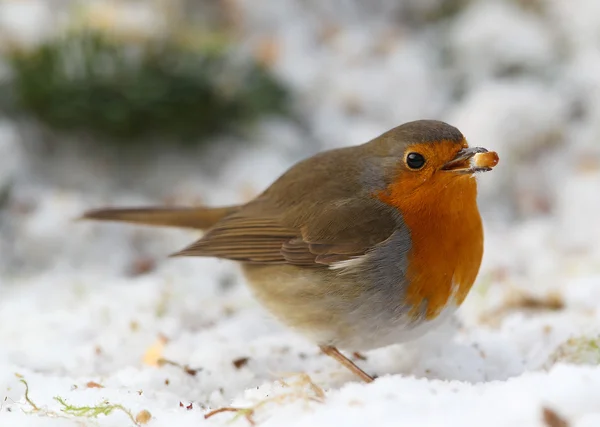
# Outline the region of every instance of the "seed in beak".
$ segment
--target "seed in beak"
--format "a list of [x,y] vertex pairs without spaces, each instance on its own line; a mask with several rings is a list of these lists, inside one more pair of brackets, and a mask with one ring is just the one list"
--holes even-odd
[[486,153],[489,151],[487,149],[480,147],[474,147],[462,149],[458,152],[454,159],[445,164],[442,169],[445,170],[457,170],[468,169],[470,166],[468,161],[474,156],[479,153]]
[[499,161],[499,157],[497,153],[493,151],[483,153],[477,153],[473,158],[472,162],[474,167],[479,168],[487,168],[491,169],[497,165]]

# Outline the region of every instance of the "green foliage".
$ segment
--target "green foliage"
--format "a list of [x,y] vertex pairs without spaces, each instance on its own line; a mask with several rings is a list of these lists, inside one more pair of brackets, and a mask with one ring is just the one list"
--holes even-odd
[[217,133],[236,130],[265,114],[287,114],[288,91],[269,72],[254,61],[234,58],[228,43],[213,43],[194,48],[172,41],[118,42],[98,33],[80,32],[55,39],[28,51],[14,50],[7,56],[13,72],[9,103],[10,111],[32,116],[51,129],[67,132],[82,131],[109,140],[133,142],[160,138],[197,143]]
[[551,354],[546,363],[547,367],[551,366],[558,362],[582,365],[596,365],[600,364],[600,336],[581,336],[577,337],[572,337],[562,344]]
[[[95,418],[101,415],[107,416],[116,411],[124,412],[134,425],[139,426],[146,423],[149,419],[150,415],[147,411],[141,411],[136,418],[130,410],[120,404],[112,404],[105,400],[94,406],[78,406],[70,404],[63,398],[59,396],[53,398],[60,404],[62,414],[51,411],[41,407],[32,401],[29,395],[29,383],[19,374],[14,374],[25,387],[24,399],[31,407],[31,412],[42,415],[53,417],[69,416],[84,418]],[[148,415],[143,418],[139,415],[145,412]]]
[[27,403],[31,406],[34,411],[38,411],[40,410],[38,406],[30,399],[29,392],[29,386],[26,380],[21,376],[17,374],[18,375],[16,375],[20,382],[25,385],[25,390],[24,397]]
[[101,415],[107,416],[116,411],[121,411],[125,413],[135,425],[139,425],[130,410],[119,404],[111,404],[106,400],[95,406],[77,406],[68,404],[62,397],[58,396],[54,398],[62,407],[61,411],[65,413],[76,417],[95,418]]

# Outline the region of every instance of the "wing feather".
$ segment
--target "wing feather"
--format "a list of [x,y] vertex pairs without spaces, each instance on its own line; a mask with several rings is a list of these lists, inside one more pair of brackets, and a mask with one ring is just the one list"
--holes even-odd
[[[283,263],[307,267],[325,267],[361,256],[378,244],[384,241],[397,229],[404,226],[397,210],[373,196],[376,192],[385,188],[385,168],[394,163],[388,158],[370,159],[370,170],[365,171],[364,157],[359,146],[320,154],[296,165],[277,180],[261,195],[234,213],[217,222],[201,239],[174,255],[179,256],[211,256],[250,263],[271,264]],[[376,177],[368,179],[384,188],[370,186],[361,181],[361,176]]]

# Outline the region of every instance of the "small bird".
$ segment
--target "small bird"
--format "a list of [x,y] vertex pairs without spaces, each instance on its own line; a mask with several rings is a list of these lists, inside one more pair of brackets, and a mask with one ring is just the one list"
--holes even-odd
[[357,352],[378,348],[416,338],[447,319],[464,301],[478,274],[483,254],[483,227],[478,207],[476,173],[491,170],[498,162],[498,155],[483,148],[471,148],[459,130],[443,121],[419,120],[400,125],[363,144],[321,152],[294,165],[263,192],[248,203],[226,207],[136,208],[110,208],[87,211],[82,218],[206,230],[202,238],[174,255],[212,257],[238,261],[255,298],[283,323],[315,342],[324,353],[332,357],[368,383],[374,379],[337,349]]

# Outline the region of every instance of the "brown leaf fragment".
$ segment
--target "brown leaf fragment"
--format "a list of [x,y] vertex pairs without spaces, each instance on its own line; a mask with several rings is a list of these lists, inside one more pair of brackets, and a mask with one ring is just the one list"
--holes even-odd
[[246,365],[248,363],[249,359],[248,357],[240,357],[242,358],[238,358],[232,361],[232,363],[236,369],[240,369]]
[[104,386],[93,381],[90,381],[86,383],[86,387],[89,388],[104,388]]
[[361,353],[359,352],[353,352],[352,355],[354,359],[363,360],[361,361],[366,361],[367,359],[367,357]]
[[561,416],[557,412],[552,409],[547,407],[542,407],[542,417],[544,422],[547,427],[569,427],[569,423]]

